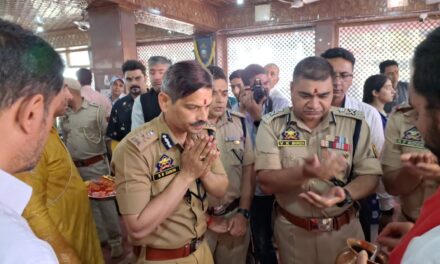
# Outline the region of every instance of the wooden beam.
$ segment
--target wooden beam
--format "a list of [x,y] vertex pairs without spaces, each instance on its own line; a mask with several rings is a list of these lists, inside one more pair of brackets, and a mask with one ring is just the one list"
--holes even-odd
[[150,9],[160,11],[160,15],[166,17],[177,20],[194,25],[197,32],[213,32],[220,29],[218,15],[216,8],[214,6],[204,2],[193,0],[184,0],[186,1],[178,0],[133,0],[142,10],[147,11]]

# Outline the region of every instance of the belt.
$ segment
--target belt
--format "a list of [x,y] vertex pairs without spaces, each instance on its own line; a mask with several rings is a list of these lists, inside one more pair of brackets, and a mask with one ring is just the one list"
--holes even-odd
[[329,218],[302,218],[291,214],[281,207],[277,205],[278,212],[288,220],[292,224],[307,230],[310,231],[326,232],[330,232],[334,230],[339,230],[343,225],[347,224],[352,220],[350,219],[356,215],[356,210],[352,206],[343,213],[341,215]]
[[214,216],[222,216],[234,210],[239,206],[240,198],[238,198],[234,200],[226,206],[226,205],[217,206],[213,207],[209,207],[207,211],[208,214]]
[[[147,247],[145,251],[145,260],[155,261],[159,261],[175,259],[182,258],[186,257],[190,255],[198,249],[203,240],[203,236],[197,239],[194,239],[189,243],[180,248],[174,249],[159,249]],[[133,246],[133,252],[138,259],[139,257],[143,246]]]
[[86,167],[98,162],[104,159],[104,155],[100,154],[84,160],[75,160],[74,163],[76,167]]

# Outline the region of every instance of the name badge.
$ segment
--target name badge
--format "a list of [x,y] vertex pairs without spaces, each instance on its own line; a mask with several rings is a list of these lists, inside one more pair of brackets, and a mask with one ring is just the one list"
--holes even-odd
[[165,177],[176,173],[180,170],[179,166],[173,166],[173,162],[175,161],[168,156],[164,154],[161,157],[156,165],[157,172],[153,174],[153,180],[155,181]]
[[303,147],[307,146],[307,141],[305,140],[301,140],[300,137],[300,132],[296,130],[292,127],[288,127],[281,135],[281,139],[277,140],[277,143],[278,147]]
[[396,140],[396,144],[406,146],[423,149],[424,147],[424,143],[421,136],[420,132],[418,131],[416,127],[414,127],[410,129],[406,131],[405,130],[403,137]]
[[307,144],[306,140],[277,140],[277,143],[278,147],[303,147],[307,146]]

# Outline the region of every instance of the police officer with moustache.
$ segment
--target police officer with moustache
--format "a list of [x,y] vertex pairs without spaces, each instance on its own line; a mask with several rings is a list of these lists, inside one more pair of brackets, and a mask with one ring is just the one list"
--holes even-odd
[[209,109],[212,99],[212,79],[210,74],[195,61],[184,61],[171,66],[164,77],[163,88],[159,94],[159,102],[162,113],[156,118],[131,132],[121,141],[115,150],[112,161],[112,168],[116,176],[117,200],[126,225],[130,240],[134,246],[133,251],[137,257],[137,263],[213,263],[212,255],[204,238],[207,225],[206,211],[208,207],[207,194],[220,200],[227,191],[228,180],[220,159],[212,129],[206,127]]
[[253,168],[254,158],[252,142],[245,126],[245,116],[239,113],[233,112],[227,109],[228,97],[228,86],[226,77],[222,69],[216,66],[209,66],[208,69],[213,76],[213,100],[209,110],[209,123],[216,128],[216,137],[221,156],[221,160],[227,174],[229,182],[229,186],[225,196],[220,199],[214,197],[208,196],[209,205],[208,212],[211,218],[208,222],[213,224],[207,227],[215,229],[207,231],[207,239],[214,257],[215,263],[232,263],[242,264],[246,262],[246,257],[250,239],[249,224],[248,220],[250,216],[249,212],[255,188],[255,182]]
[[361,113],[355,110],[340,108],[331,108],[334,72],[331,66],[324,58],[308,57],[300,62],[295,68],[291,85],[292,107],[264,116],[257,133],[255,166],[258,181],[265,192],[275,194],[277,205],[274,232],[279,249],[281,263],[285,264],[294,263],[334,263],[337,255],[346,245],[346,238],[363,238],[363,232],[354,205],[355,201],[374,192],[382,173],[379,161],[375,158],[370,141],[370,130]]
[[414,223],[419,216],[423,203],[428,197],[432,196],[440,185],[440,180],[437,176],[432,177],[429,173],[421,168],[413,165],[418,162],[437,163],[437,158],[429,150],[425,148],[423,139],[419,131],[415,125],[416,117],[416,113],[411,105],[396,106],[396,110],[390,115],[385,132],[385,143],[382,157],[383,181],[388,192],[393,195],[399,196],[401,203],[401,211],[399,215],[399,221],[409,221]]

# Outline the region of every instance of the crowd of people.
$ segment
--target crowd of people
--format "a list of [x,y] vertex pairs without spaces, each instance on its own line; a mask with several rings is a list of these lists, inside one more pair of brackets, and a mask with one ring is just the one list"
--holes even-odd
[[[440,27],[431,32],[415,51],[410,85],[399,79],[399,64],[393,60],[386,60],[378,65],[378,71],[365,80],[362,101],[349,96],[354,76],[355,57],[349,50],[338,47],[329,49],[318,56],[304,58],[295,66],[290,84],[290,99],[277,86],[280,69],[274,62],[266,65],[251,64],[228,75],[218,66],[204,66],[195,61],[172,62],[163,56],[150,56],[147,69],[139,60],[128,60],[122,65],[121,76],[114,76],[110,82],[111,93],[108,97],[93,89],[93,71],[83,68],[78,70],[76,79],[63,77],[63,62],[55,50],[41,38],[15,24],[0,19],[0,57],[4,63],[0,67],[0,122],[5,126],[0,138],[0,263],[104,263],[103,248],[109,248],[111,257],[133,263],[262,263],[338,263],[340,254],[347,246],[347,239],[352,238],[380,244],[392,263],[437,263],[440,224],[439,199],[440,168],[437,158],[440,154],[439,128],[440,90]],[[99,199],[89,198],[85,182],[98,180],[104,176],[114,177],[116,198]],[[367,251],[359,251],[357,263],[369,263]],[[129,252],[124,251],[124,243],[129,243]],[[124,229],[129,241],[124,241]]]

